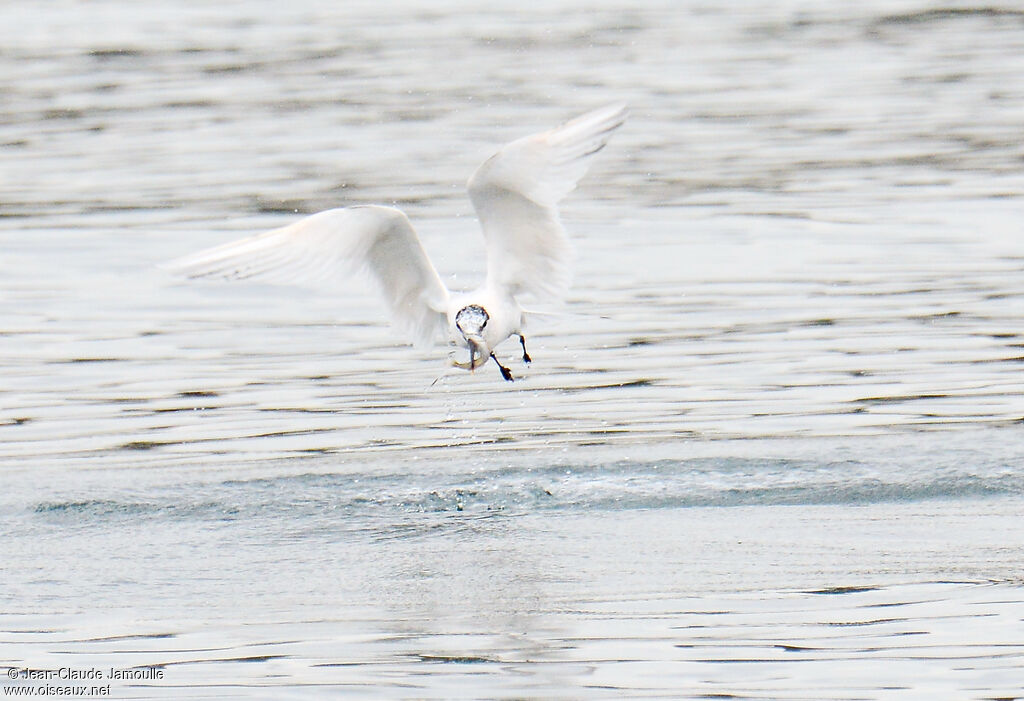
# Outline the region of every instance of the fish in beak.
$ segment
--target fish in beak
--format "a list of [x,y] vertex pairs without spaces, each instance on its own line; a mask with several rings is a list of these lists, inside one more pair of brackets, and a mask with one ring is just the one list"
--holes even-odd
[[487,311],[478,305],[469,305],[458,312],[456,316],[456,327],[465,340],[470,352],[470,363],[462,363],[452,359],[452,366],[472,371],[484,365],[492,353],[482,335],[483,330],[489,319]]
[[490,356],[490,351],[482,337],[475,334],[469,334],[464,336],[470,351],[470,362],[459,362],[453,358],[451,361],[451,366],[461,369],[472,371],[486,364]]

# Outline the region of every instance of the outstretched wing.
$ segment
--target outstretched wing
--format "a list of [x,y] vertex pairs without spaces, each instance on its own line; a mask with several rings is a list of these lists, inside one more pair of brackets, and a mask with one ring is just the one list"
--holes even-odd
[[448,293],[405,214],[395,208],[376,206],[360,206],[320,212],[285,227],[225,244],[175,260],[164,266],[173,272],[193,278],[206,277],[261,280],[270,282],[304,284],[336,278],[366,268],[378,283],[398,327],[407,332],[417,344],[428,344],[446,324]]
[[625,104],[614,104],[582,115],[554,129],[517,140],[507,145],[478,168],[468,182],[469,193],[480,221],[487,244],[488,284],[507,290],[512,294],[527,293],[539,299],[560,299],[565,296],[570,282],[571,245],[559,219],[557,203],[574,189],[587,170],[592,156],[605,146],[613,131],[623,123],[628,113]]

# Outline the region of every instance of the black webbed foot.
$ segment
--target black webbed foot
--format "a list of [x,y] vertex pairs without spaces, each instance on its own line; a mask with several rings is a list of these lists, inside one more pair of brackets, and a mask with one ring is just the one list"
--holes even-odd
[[524,363],[531,363],[532,360],[528,353],[526,349],[525,340],[524,336],[520,334],[519,337],[523,351],[522,359]]
[[513,381],[513,377],[509,369],[501,364],[496,357],[493,352],[489,355],[494,361],[498,367],[504,380],[511,382]]

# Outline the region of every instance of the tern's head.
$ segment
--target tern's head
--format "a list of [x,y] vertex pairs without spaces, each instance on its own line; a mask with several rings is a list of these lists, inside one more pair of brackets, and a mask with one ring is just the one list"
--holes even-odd
[[473,304],[462,308],[456,315],[455,320],[456,327],[464,337],[477,336],[481,336],[489,320],[489,315],[483,307]]
[[455,321],[456,327],[465,340],[470,352],[470,369],[478,367],[477,360],[479,356],[481,365],[489,358],[490,351],[483,336],[484,330],[489,320],[489,315],[483,307],[473,304],[463,308],[456,314]]

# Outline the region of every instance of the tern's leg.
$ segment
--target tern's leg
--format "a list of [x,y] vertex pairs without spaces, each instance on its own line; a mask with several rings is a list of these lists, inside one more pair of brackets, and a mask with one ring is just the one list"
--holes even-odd
[[504,380],[509,381],[509,382],[513,381],[512,375],[509,369],[501,364],[496,357],[493,352],[490,355],[490,356],[498,366]]
[[519,338],[523,350],[523,354],[522,358],[524,363],[531,363],[532,359],[527,352],[525,343],[525,339],[523,335],[519,333]]

